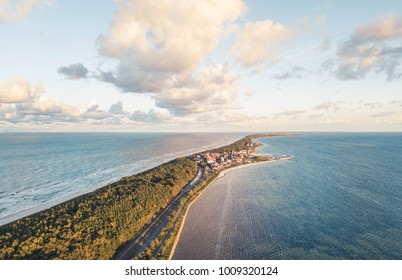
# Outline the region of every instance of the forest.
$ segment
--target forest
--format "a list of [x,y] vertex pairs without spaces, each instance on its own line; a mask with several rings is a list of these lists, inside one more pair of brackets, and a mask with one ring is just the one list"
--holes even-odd
[[[118,181],[103,187],[91,193],[85,194],[35,214],[26,217],[0,227],[0,259],[111,259],[145,226],[189,183],[197,172],[197,165],[190,156],[176,159],[144,172],[132,176],[124,177]],[[165,230],[160,233],[160,240],[164,240],[164,246],[159,242],[153,242],[152,247],[138,258],[148,259],[153,257],[158,246],[164,247],[159,258],[167,258],[181,221],[181,215],[176,211],[170,218]],[[256,134],[247,136],[229,145],[205,152],[224,152],[239,151],[246,148],[254,150],[258,143],[253,143],[253,139],[263,137],[289,135],[285,134],[275,133],[273,134]],[[195,188],[185,202],[179,208],[184,209],[213,179],[218,174],[214,174]],[[170,234],[168,229],[175,229]]]
[[261,145],[260,143],[253,143],[253,139],[267,137],[280,136],[284,135],[280,133],[272,133],[270,134],[254,134],[246,136],[243,138],[229,145],[215,149],[207,151],[205,152],[217,153],[221,153],[235,151],[239,151],[244,149],[247,148],[247,145],[254,144],[253,148],[251,148],[254,152],[254,148]]
[[195,175],[197,171],[196,163],[187,158],[179,158],[172,161],[133,176],[125,177],[116,182],[103,187],[95,191],[70,200],[40,212],[0,227],[0,259],[111,259],[121,247],[131,239],[162,209],[166,206]]

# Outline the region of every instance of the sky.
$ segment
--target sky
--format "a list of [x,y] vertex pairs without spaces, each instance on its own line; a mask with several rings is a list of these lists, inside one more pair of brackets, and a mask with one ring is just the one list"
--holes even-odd
[[309,0],[304,1],[244,0],[87,0],[0,0],[0,131],[157,131],[188,132],[313,131],[402,131],[402,0],[379,1]]

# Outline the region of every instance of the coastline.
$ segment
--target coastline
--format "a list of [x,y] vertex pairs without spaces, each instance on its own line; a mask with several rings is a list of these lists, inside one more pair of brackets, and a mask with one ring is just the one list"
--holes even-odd
[[225,176],[228,173],[235,170],[250,166],[264,164],[268,163],[272,163],[284,160],[286,160],[296,157],[294,156],[290,156],[290,157],[273,160],[268,161],[264,161],[249,163],[239,165],[235,166],[222,170],[214,181],[220,178]]
[[[232,171],[246,167],[263,164],[276,162],[279,161],[286,160],[296,157],[294,156],[290,156],[290,157],[267,161],[263,161],[244,164],[239,165],[231,167],[225,169],[220,171],[216,178],[213,179],[202,191],[188,206],[182,219],[182,223],[181,224],[178,232],[175,238],[171,251],[169,255],[168,260],[172,260],[179,240],[182,232],[182,230],[185,224],[187,217],[189,211],[194,202],[195,202],[202,196],[204,192],[208,189],[219,179],[223,177],[228,173]],[[263,143],[262,145],[257,148],[263,147]]]
[[242,136],[236,137],[230,140],[225,141],[221,143],[217,143],[211,144],[197,148],[193,148],[184,152],[178,152],[174,154],[167,154],[163,161],[156,161],[150,166],[138,169],[134,172],[127,173],[127,174],[122,176],[120,175],[114,177],[93,187],[75,191],[58,198],[36,205],[28,207],[2,217],[0,217],[0,227],[4,226],[29,216],[37,214],[47,210],[74,199],[78,199],[89,194],[96,192],[108,186],[116,183],[122,179],[122,178],[132,176],[146,172],[159,166],[166,162],[174,160],[181,157],[186,157],[191,155],[200,150],[211,149],[215,149],[224,146],[229,145],[234,142],[242,139]]
[[178,232],[175,238],[175,240],[172,248],[170,253],[169,254],[168,260],[171,260],[173,256],[179,239],[181,235],[182,230],[186,220],[188,212],[193,203],[198,200],[199,196],[200,198],[204,192],[214,183],[217,178],[216,178],[206,186],[202,192],[189,204],[186,210],[182,219],[182,223],[181,224]]
[[[123,177],[118,181],[26,217],[1,226],[2,235],[0,235],[0,259],[110,259],[124,247],[131,246],[137,242],[133,238],[154,219],[154,215],[166,207],[166,202],[174,198],[186,186],[182,183],[191,181],[200,163],[211,164],[209,174],[201,187],[185,207],[184,214],[180,219],[180,224],[175,226],[175,234],[171,238],[170,245],[165,254],[165,258],[172,259],[190,207],[216,179],[220,178],[230,171],[251,165],[260,164],[290,158],[290,156],[268,158],[259,157],[255,149],[263,144],[254,143],[252,139],[295,134],[272,134],[256,134],[247,136],[229,145],[215,149],[204,151],[201,159],[201,154],[178,158],[146,171],[127,177]],[[256,161],[251,160],[246,163],[242,160],[237,164],[222,164],[224,156],[230,160],[238,162],[238,158],[251,158]],[[49,238],[56,235],[66,241],[66,245],[62,247],[56,252],[58,238]],[[221,168],[212,173],[212,165],[209,161],[215,161],[215,168],[219,159]],[[88,236],[87,231],[94,232],[94,226],[101,230],[101,234]],[[144,206],[133,208],[133,196],[140,198],[136,201]],[[160,191],[156,197],[150,192],[154,187],[159,187]],[[143,256],[152,259],[152,249]],[[121,214],[116,216],[116,203]],[[154,203],[144,203],[149,197]],[[112,242],[100,242],[105,238]],[[179,197],[183,197],[187,192],[182,192]],[[82,250],[84,245],[91,250]],[[34,242],[36,247],[29,246]],[[169,187],[174,187],[172,192]],[[98,221],[95,226],[94,220]]]

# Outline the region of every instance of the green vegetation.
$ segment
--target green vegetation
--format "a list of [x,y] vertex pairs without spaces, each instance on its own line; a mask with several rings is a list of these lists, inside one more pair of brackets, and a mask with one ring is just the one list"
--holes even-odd
[[0,259],[111,259],[124,244],[131,239],[162,209],[167,205],[194,176],[197,171],[196,163],[187,158],[180,158],[147,171],[130,177],[124,177],[119,181],[92,192],[60,204],[51,208],[0,227]]
[[233,151],[239,151],[244,149],[248,146],[246,145],[250,145],[254,142],[252,140],[253,138],[251,136],[247,136],[229,145],[215,149],[207,151],[205,152],[216,153],[222,153],[226,152],[229,153]]
[[[175,241],[179,232],[180,227],[183,222],[184,214],[192,201],[194,201],[204,189],[210,185],[218,176],[220,171],[215,171],[197,185],[186,197],[181,199],[180,204],[175,212],[171,213],[165,226],[157,235],[146,249],[134,258],[137,259],[147,260],[154,259],[168,259],[173,247]],[[202,152],[203,153],[229,153],[233,151],[240,151],[246,149],[254,151],[256,147],[260,146],[263,144],[253,142],[253,139],[267,137],[296,135],[292,133],[272,133],[268,134],[257,134],[249,135],[233,143],[223,147]],[[266,157],[255,156],[253,160],[256,161],[266,161]],[[200,162],[202,167],[206,167],[208,165],[204,162]],[[193,158],[196,154],[189,157]]]
[[[186,203],[184,198],[180,200],[180,204],[177,211],[172,212],[168,219],[168,222],[155,238],[152,241],[148,247],[135,258],[139,260],[162,259],[168,259],[169,256],[165,248],[167,245],[171,245],[169,239],[170,234],[173,229],[178,229],[177,222],[183,212],[182,210]],[[160,249],[159,254],[157,253]]]
[[261,146],[261,144],[259,143],[254,143],[252,139],[268,137],[281,136],[285,136],[296,135],[292,133],[266,133],[264,134],[255,134],[249,135],[229,145],[219,148],[207,151],[205,152],[217,153],[221,153],[235,151],[239,151],[245,149],[249,149],[254,151],[255,146],[256,147]]
[[[179,158],[152,169],[133,176],[123,178],[119,181],[101,188],[96,191],[73,199],[55,206],[51,208],[0,227],[0,259],[111,259],[145,226],[150,223],[155,216],[192,180],[197,171],[197,164],[190,159],[195,155],[185,158]],[[181,200],[175,212],[171,213],[167,223],[154,239],[145,251],[138,256],[139,259],[168,258],[188,205],[216,178],[219,172],[214,172],[201,182]],[[252,139],[273,136],[288,136],[293,134],[257,134],[247,136],[232,144],[205,152],[218,153],[237,151],[247,149],[252,151],[261,144],[253,143]],[[206,162],[201,163],[205,168]]]
[[170,253],[173,248],[173,246],[179,232],[181,225],[184,221],[184,214],[191,203],[193,201],[198,197],[201,192],[215,180],[219,173],[220,172],[213,172],[207,179],[201,182],[191,191],[187,197],[182,199],[179,206],[177,210],[170,215],[168,222],[158,235],[154,239],[147,248],[134,259],[144,260],[159,259],[164,260],[169,259]]
[[[204,189],[214,182],[221,171],[215,171],[210,175],[207,178],[199,183],[188,195],[185,199],[183,198],[177,210],[169,217],[168,222],[159,234],[154,239],[147,248],[134,259],[141,259],[145,260],[154,259],[161,259],[163,260],[168,259],[173,247],[175,240],[177,237],[181,225],[184,221],[184,214],[192,201],[194,201]],[[247,149],[254,151],[256,147],[261,146],[262,144],[253,142],[253,139],[267,137],[295,135],[290,133],[272,133],[270,134],[255,134],[247,136],[233,143],[223,147],[203,152],[204,153],[220,153],[236,151]],[[265,157],[256,156],[253,161],[266,161]],[[202,161],[201,166],[205,167],[206,163]]]

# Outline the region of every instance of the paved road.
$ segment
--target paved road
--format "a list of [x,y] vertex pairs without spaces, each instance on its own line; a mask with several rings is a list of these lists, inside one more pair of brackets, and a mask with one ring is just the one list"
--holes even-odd
[[133,258],[133,257],[137,250],[141,248],[140,241],[144,241],[148,237],[153,235],[152,233],[159,228],[158,225],[163,222],[163,220],[167,217],[166,215],[169,211],[173,209],[176,202],[177,202],[182,198],[199,183],[202,177],[204,171],[202,167],[198,166],[198,170],[196,175],[192,181],[186,185],[178,195],[162,210],[158,214],[150,223],[146,226],[128,243],[126,247],[115,256],[114,259],[121,260],[129,259]]

